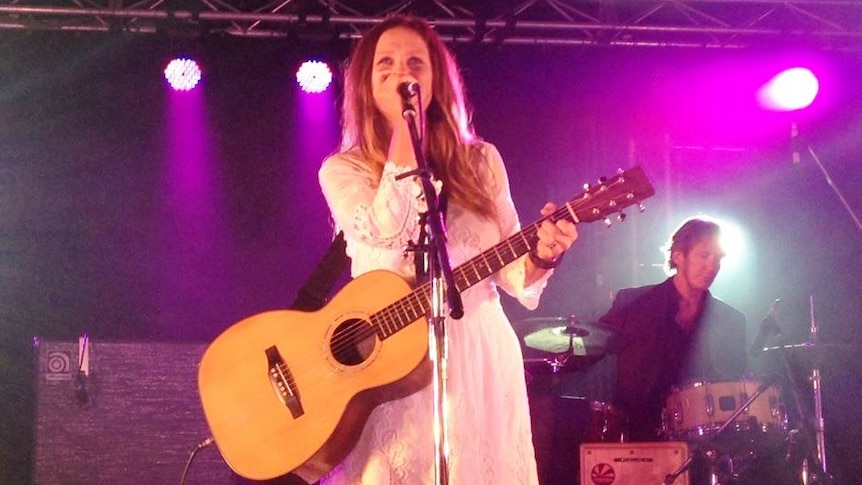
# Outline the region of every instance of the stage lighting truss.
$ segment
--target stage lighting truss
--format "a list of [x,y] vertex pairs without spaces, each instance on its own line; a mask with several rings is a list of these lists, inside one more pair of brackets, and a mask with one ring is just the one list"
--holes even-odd
[[276,38],[295,37],[298,32],[316,34],[318,39],[345,40],[358,37],[363,30],[393,12],[412,13],[432,20],[437,30],[450,42],[547,45],[670,46],[729,48],[791,44],[831,50],[862,50],[862,0],[696,0],[674,1],[635,0],[532,0],[528,1],[426,0],[387,1],[369,0],[144,0],[132,2],[121,0],[0,0],[0,29],[155,33],[179,25],[193,28],[198,32],[249,37]]

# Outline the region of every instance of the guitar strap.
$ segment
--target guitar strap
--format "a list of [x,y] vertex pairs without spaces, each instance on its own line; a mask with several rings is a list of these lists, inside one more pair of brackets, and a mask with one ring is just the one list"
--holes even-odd
[[327,297],[338,279],[344,272],[349,265],[350,259],[346,254],[346,242],[342,230],[336,236],[308,279],[298,292],[291,308],[304,311],[314,311],[323,307],[327,301]]
[[[303,286],[299,290],[291,308],[303,311],[315,311],[323,307],[327,303],[327,298],[338,279],[348,267],[351,260],[346,254],[346,242],[342,230],[336,236],[323,256]],[[416,252],[416,270],[420,280],[426,276],[427,269],[420,252]],[[448,199],[442,192],[439,197],[440,208],[445,217],[447,213]],[[426,228],[422,224],[420,238],[420,244],[425,244],[427,239]]]

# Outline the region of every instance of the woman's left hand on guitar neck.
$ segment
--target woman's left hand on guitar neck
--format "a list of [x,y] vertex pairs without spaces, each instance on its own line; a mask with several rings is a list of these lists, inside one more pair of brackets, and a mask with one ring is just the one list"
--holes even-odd
[[[539,279],[545,272],[558,265],[563,255],[579,237],[576,225],[570,221],[563,219],[553,222],[547,218],[541,224],[537,232],[538,240],[536,247],[529,253],[526,262],[526,282],[527,286]],[[540,211],[543,217],[548,216],[556,211],[557,205],[549,201]]]

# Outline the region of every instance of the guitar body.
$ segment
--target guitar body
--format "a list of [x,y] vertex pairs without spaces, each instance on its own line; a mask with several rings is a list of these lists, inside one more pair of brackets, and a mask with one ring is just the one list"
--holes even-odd
[[211,343],[200,361],[198,384],[204,413],[216,444],[229,466],[240,475],[255,480],[269,479],[292,472],[309,482],[314,482],[340,462],[356,442],[370,413],[377,404],[416,392],[431,380],[428,362],[428,324],[423,316],[384,340],[377,338],[369,322],[370,316],[392,302],[410,293],[411,287],[397,274],[387,271],[373,271],[351,281],[321,310],[314,312],[286,310],[264,312],[245,319],[228,328]]

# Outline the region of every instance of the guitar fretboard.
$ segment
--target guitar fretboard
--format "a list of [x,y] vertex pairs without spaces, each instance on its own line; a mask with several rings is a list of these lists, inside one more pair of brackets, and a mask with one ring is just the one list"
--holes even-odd
[[[495,273],[531,250],[538,240],[538,230],[542,222],[547,219],[555,221],[565,218],[572,221],[574,212],[568,204],[553,214],[545,217],[475,257],[453,270],[456,288],[460,292],[469,288]],[[431,311],[431,283],[424,283],[406,296],[371,316],[371,321],[380,339],[385,339],[401,330],[407,325]]]

